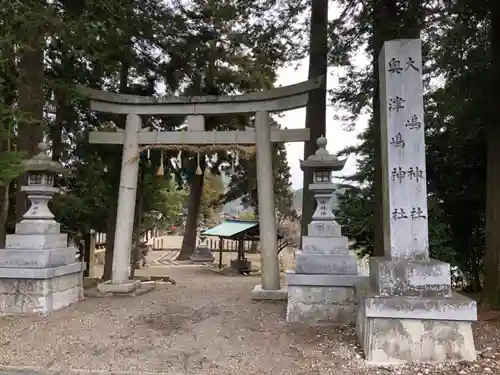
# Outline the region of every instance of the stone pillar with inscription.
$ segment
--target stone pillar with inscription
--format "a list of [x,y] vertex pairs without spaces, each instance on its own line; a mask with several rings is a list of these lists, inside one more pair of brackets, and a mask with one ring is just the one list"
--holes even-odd
[[6,249],[0,249],[0,314],[28,314],[39,313],[44,314],[64,307],[83,299],[83,272],[86,264],[76,260],[78,250],[72,246],[68,246],[67,234],[60,233],[60,224],[56,222],[48,204],[54,194],[60,190],[54,186],[54,175],[64,173],[65,169],[57,162],[51,160],[50,156],[46,153],[48,146],[42,143],[38,146],[41,152],[23,164],[28,176],[28,184],[22,187],[31,203],[29,210],[23,216],[23,220],[16,224],[15,234],[6,235]]
[[450,264],[429,258],[425,153],[421,40],[401,39],[386,42],[379,56],[380,74],[383,180],[384,202],[383,220],[385,257],[370,258],[370,283],[356,285],[359,306],[357,321],[358,335],[367,359],[374,362],[393,363],[417,361],[443,361],[474,360],[476,356],[471,327],[471,323],[477,319],[476,302],[451,291]]
[[288,289],[287,322],[315,324],[319,323],[340,322],[344,323],[354,321],[355,311],[354,284],[360,282],[366,278],[358,276],[356,255],[349,252],[347,237],[341,235],[340,225],[336,222],[331,207],[332,194],[337,186],[332,183],[332,172],[341,170],[345,163],[326,150],[327,141],[323,136],[317,140],[318,150],[306,160],[301,162],[301,169],[307,168],[313,170],[313,184],[309,185],[309,189],[313,192],[318,205],[312,217],[312,221],[308,226],[308,235],[304,235],[302,241],[302,250],[296,253],[296,270],[286,272],[286,278]]

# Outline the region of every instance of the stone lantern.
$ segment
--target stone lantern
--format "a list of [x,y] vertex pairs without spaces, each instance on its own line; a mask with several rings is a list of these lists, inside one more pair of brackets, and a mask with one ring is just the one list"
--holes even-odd
[[193,263],[199,263],[203,264],[208,263],[213,264],[214,258],[209,247],[208,241],[208,237],[201,233],[199,237],[198,245],[196,247],[193,253],[190,257],[190,261]]
[[76,261],[77,248],[68,246],[67,234],[60,234],[60,224],[54,220],[54,216],[48,207],[48,203],[58,191],[54,186],[54,179],[55,175],[68,171],[47,155],[47,146],[43,142],[39,146],[40,153],[23,163],[27,176],[28,183],[20,189],[26,193],[31,205],[29,209],[23,216],[23,220],[16,224],[15,234],[6,235],[6,249],[0,249],[0,313],[8,314],[46,313],[56,310],[83,299],[83,272],[86,263]]
[[308,233],[302,235],[302,249],[296,252],[296,269],[287,271],[286,276],[288,291],[287,322],[316,324],[321,323],[343,323],[354,322],[354,285],[364,279],[358,276],[356,255],[349,251],[347,237],[341,235],[341,227],[335,220],[331,205],[332,194],[338,186],[332,182],[332,172],[341,170],[345,166],[345,161],[338,160],[337,156],[326,151],[327,140],[323,137],[317,139],[318,150],[305,161],[300,161],[301,168],[311,170],[313,174],[313,183],[308,186],[317,202],[317,206],[312,218],[312,222],[308,224]]
[[300,161],[301,170],[311,170],[313,175],[313,183],[309,185],[309,190],[313,191],[317,204],[316,209],[312,217],[313,221],[331,221],[335,219],[330,203],[332,197],[332,193],[336,190],[337,185],[332,182],[332,173],[338,171],[342,170],[345,164],[346,160],[339,160],[335,154],[331,154],[326,150],[327,140],[324,136],[318,138],[316,142],[318,147],[317,151],[312,155],[308,157],[305,161]]
[[54,216],[48,207],[49,202],[55,194],[59,192],[58,188],[54,187],[54,180],[56,175],[69,172],[60,163],[53,161],[47,153],[48,146],[43,142],[38,145],[40,152],[31,159],[27,160],[23,164],[27,174],[27,185],[21,187],[21,190],[27,193],[27,197],[30,201],[31,205],[29,209],[23,216],[23,222],[30,221],[42,221],[37,224],[44,225],[43,221],[47,221],[46,223],[55,223]]

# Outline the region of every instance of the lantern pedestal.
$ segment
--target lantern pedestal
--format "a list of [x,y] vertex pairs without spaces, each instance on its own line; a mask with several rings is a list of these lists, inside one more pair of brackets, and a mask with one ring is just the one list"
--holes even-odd
[[[28,186],[23,186],[22,190],[27,192],[32,205],[24,216],[22,221],[16,225],[15,234],[6,235],[6,249],[0,249],[0,314],[16,314],[47,313],[64,307],[83,299],[83,271],[85,267],[85,263],[77,261],[77,249],[73,247],[68,247],[67,234],[60,234],[60,225],[53,220],[54,216],[48,208],[47,204],[58,189],[51,186],[53,178],[48,172],[57,173],[60,167],[49,159],[43,151],[25,164],[28,171]],[[30,173],[31,168],[35,168],[36,173]]]
[[206,237],[200,237],[198,244],[190,257],[191,263],[200,264],[210,263],[211,265],[214,261],[214,258],[209,248],[208,243]]
[[309,184],[309,189],[314,192],[317,205],[310,224],[308,224],[308,235],[302,235],[302,250],[296,253],[296,270],[286,272],[286,279],[288,286],[287,322],[312,324],[325,323],[344,323],[355,322],[355,292],[354,285],[366,279],[366,277],[358,276],[356,255],[349,251],[347,237],[341,235],[340,225],[336,222],[331,205],[332,194],[337,187],[331,180],[332,172],[343,169],[345,161],[339,161],[335,155],[330,155],[326,149],[326,139],[322,137],[317,140],[318,150],[305,161],[301,161],[301,169],[310,168],[313,172],[313,184]]
[[213,263],[215,258],[213,256],[210,249],[205,245],[200,245],[195,248],[195,249],[193,253],[190,257],[190,262],[200,264],[210,263],[211,264]]

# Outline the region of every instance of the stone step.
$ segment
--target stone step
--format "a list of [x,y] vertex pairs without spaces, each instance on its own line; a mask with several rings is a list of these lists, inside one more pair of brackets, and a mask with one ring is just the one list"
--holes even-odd
[[353,286],[306,286],[290,285],[288,288],[288,302],[298,302],[306,304],[320,303],[323,304],[350,304],[355,303],[354,288]]
[[6,278],[21,279],[47,279],[72,273],[76,273],[81,272],[86,269],[86,264],[82,262],[76,262],[74,263],[56,267],[42,268],[14,268],[0,267],[0,279]]
[[0,267],[9,268],[45,268],[56,267],[74,263],[75,261],[77,250],[76,248],[70,247],[71,248],[33,250],[29,249],[4,249],[0,250]]
[[451,287],[450,264],[431,259],[428,261],[393,261],[386,258],[372,257],[369,262],[370,266],[371,284],[376,294],[383,296],[432,297],[440,297],[449,298],[452,293]]
[[321,274],[298,274],[293,270],[287,270],[285,276],[287,285],[290,286],[294,285],[301,286],[349,286],[351,287],[358,284],[368,284],[370,279],[366,276],[354,275],[343,275]]
[[361,311],[365,317],[370,318],[414,319],[444,320],[457,321],[477,321],[477,303],[473,300],[458,293],[452,293],[448,298],[438,297],[420,297],[392,296],[382,296],[378,295],[373,291],[360,291],[356,290],[356,295]]
[[302,252],[306,253],[319,254],[349,254],[348,238],[343,236],[335,237],[325,237],[307,236],[302,237]]
[[325,274],[348,275],[357,275],[357,259],[355,255],[349,254],[318,254],[299,251],[296,254],[296,274]]
[[21,249],[32,250],[53,249],[57,249],[66,248],[68,243],[67,234],[13,234],[6,236],[6,249]]

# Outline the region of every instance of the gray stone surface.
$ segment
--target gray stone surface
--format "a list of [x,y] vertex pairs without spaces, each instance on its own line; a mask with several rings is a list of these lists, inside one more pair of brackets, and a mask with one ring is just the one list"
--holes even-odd
[[97,288],[100,293],[121,294],[126,294],[135,292],[135,290],[139,288],[142,282],[138,280],[129,280],[122,283],[113,283],[110,281],[98,284]]
[[298,274],[293,270],[286,270],[286,281],[289,286],[293,285],[314,286],[352,286],[359,283],[368,283],[368,276],[352,275],[345,275],[311,274]]
[[48,279],[0,279],[0,313],[5,314],[22,314],[47,313],[64,307],[83,299],[83,276],[81,272],[53,277]]
[[325,304],[353,304],[355,301],[354,287],[337,286],[333,287],[329,286],[289,286],[288,291],[288,301],[293,302],[298,302],[306,304],[312,304],[316,303]]
[[29,279],[48,279],[53,277],[60,276],[73,273],[83,272],[86,266],[85,263],[79,262],[74,263],[62,266],[50,268],[8,268],[4,267],[0,268],[0,278]]
[[256,285],[251,292],[251,296],[253,300],[287,300],[288,292],[287,288],[283,288],[275,290],[267,290],[262,288],[262,285]]
[[190,257],[190,261],[194,263],[213,263],[214,259],[214,258],[210,250],[207,246],[197,246],[195,250],[191,256]]
[[52,220],[31,220],[29,221],[22,221],[16,224],[15,229],[15,233],[19,235],[20,234],[60,234],[60,224]]
[[[21,222],[16,225],[16,232],[6,236],[6,248],[0,250],[0,314],[19,314],[48,313],[83,299],[83,272],[86,263],[76,262],[76,248],[68,246],[68,234],[60,234],[60,225],[53,220],[54,216],[47,205],[52,197],[60,190],[53,186],[53,175],[65,172],[62,165],[52,159],[47,153],[48,146],[42,142],[38,147],[40,152],[33,157],[23,162],[24,169],[28,172],[28,184],[20,187],[22,191],[27,193],[27,197],[31,203]],[[40,180],[34,182],[32,172],[40,173]]]
[[[432,362],[461,361],[472,361],[476,359],[476,353],[471,326],[471,322],[422,319],[367,318],[362,316],[357,321],[359,337],[367,360],[377,364],[394,364],[417,361]],[[357,314],[362,314],[361,309]]]
[[376,296],[364,298],[364,307],[366,317],[377,317],[394,318],[443,320],[460,321],[477,321],[477,309],[476,302],[470,299],[455,294],[453,298],[431,298],[409,297],[384,297]]
[[0,267],[13,268],[49,268],[61,266],[72,263],[74,262],[77,251],[77,249],[72,247],[68,247],[60,249],[30,250],[10,249],[0,250]]
[[355,317],[355,307],[353,304],[349,305],[345,304],[332,304],[312,303],[295,302],[287,304],[287,313],[286,318],[287,322],[292,323],[318,324],[325,323],[350,323],[354,321]]
[[[356,294],[358,302],[357,332],[367,359],[374,362],[393,363],[420,361],[451,361],[474,360],[476,355],[470,322],[477,319],[476,302],[451,292],[450,265],[429,258],[428,224],[424,110],[422,82],[422,62],[421,41],[417,39],[400,39],[385,42],[379,57],[380,75],[380,99],[383,171],[382,187],[383,195],[383,218],[384,258],[374,258],[370,260],[370,284],[356,284]],[[400,67],[399,64],[406,64],[407,68]]]
[[326,149],[327,140],[323,137],[317,139],[318,150],[305,161],[301,161],[301,168],[308,168],[312,171],[314,183],[309,185],[309,189],[313,192],[317,203],[315,211],[312,216],[312,221],[308,226],[308,235],[302,236],[302,251],[296,252],[296,266],[294,271],[287,271],[286,276],[289,292],[286,318],[288,322],[313,324],[328,323],[348,323],[354,321],[355,314],[354,283],[360,281],[357,275],[357,257],[349,252],[348,238],[341,235],[341,227],[335,220],[331,205],[332,194],[338,186],[331,181],[332,171],[342,169],[344,164],[338,160],[336,155],[329,153]]
[[383,296],[404,296],[439,297],[451,297],[451,289],[450,264],[435,260],[423,261],[405,261],[391,260],[373,257],[369,261],[372,278],[372,284],[375,292]]
[[308,236],[319,237],[341,237],[341,227],[337,222],[333,221],[316,221],[308,224]]
[[302,107],[307,104],[308,92],[317,89],[325,78],[321,76],[307,81],[292,85],[259,92],[255,92],[243,95],[223,96],[173,96],[159,99],[145,96],[117,94],[83,87],[79,88],[91,99],[91,108],[97,111],[113,113],[136,113],[153,115],[154,114],[190,114],[194,115],[205,114],[215,114],[253,112],[257,110],[280,111]]
[[33,250],[52,249],[58,249],[66,247],[68,246],[67,234],[12,234],[6,236],[6,249],[29,249]]
[[351,254],[313,254],[301,252],[296,252],[296,273],[301,274],[325,274],[348,275],[357,275],[357,260],[355,256]]
[[348,238],[343,236],[335,237],[304,236],[303,235],[302,244],[302,250],[304,253],[323,254],[347,254],[349,250],[348,245]]

